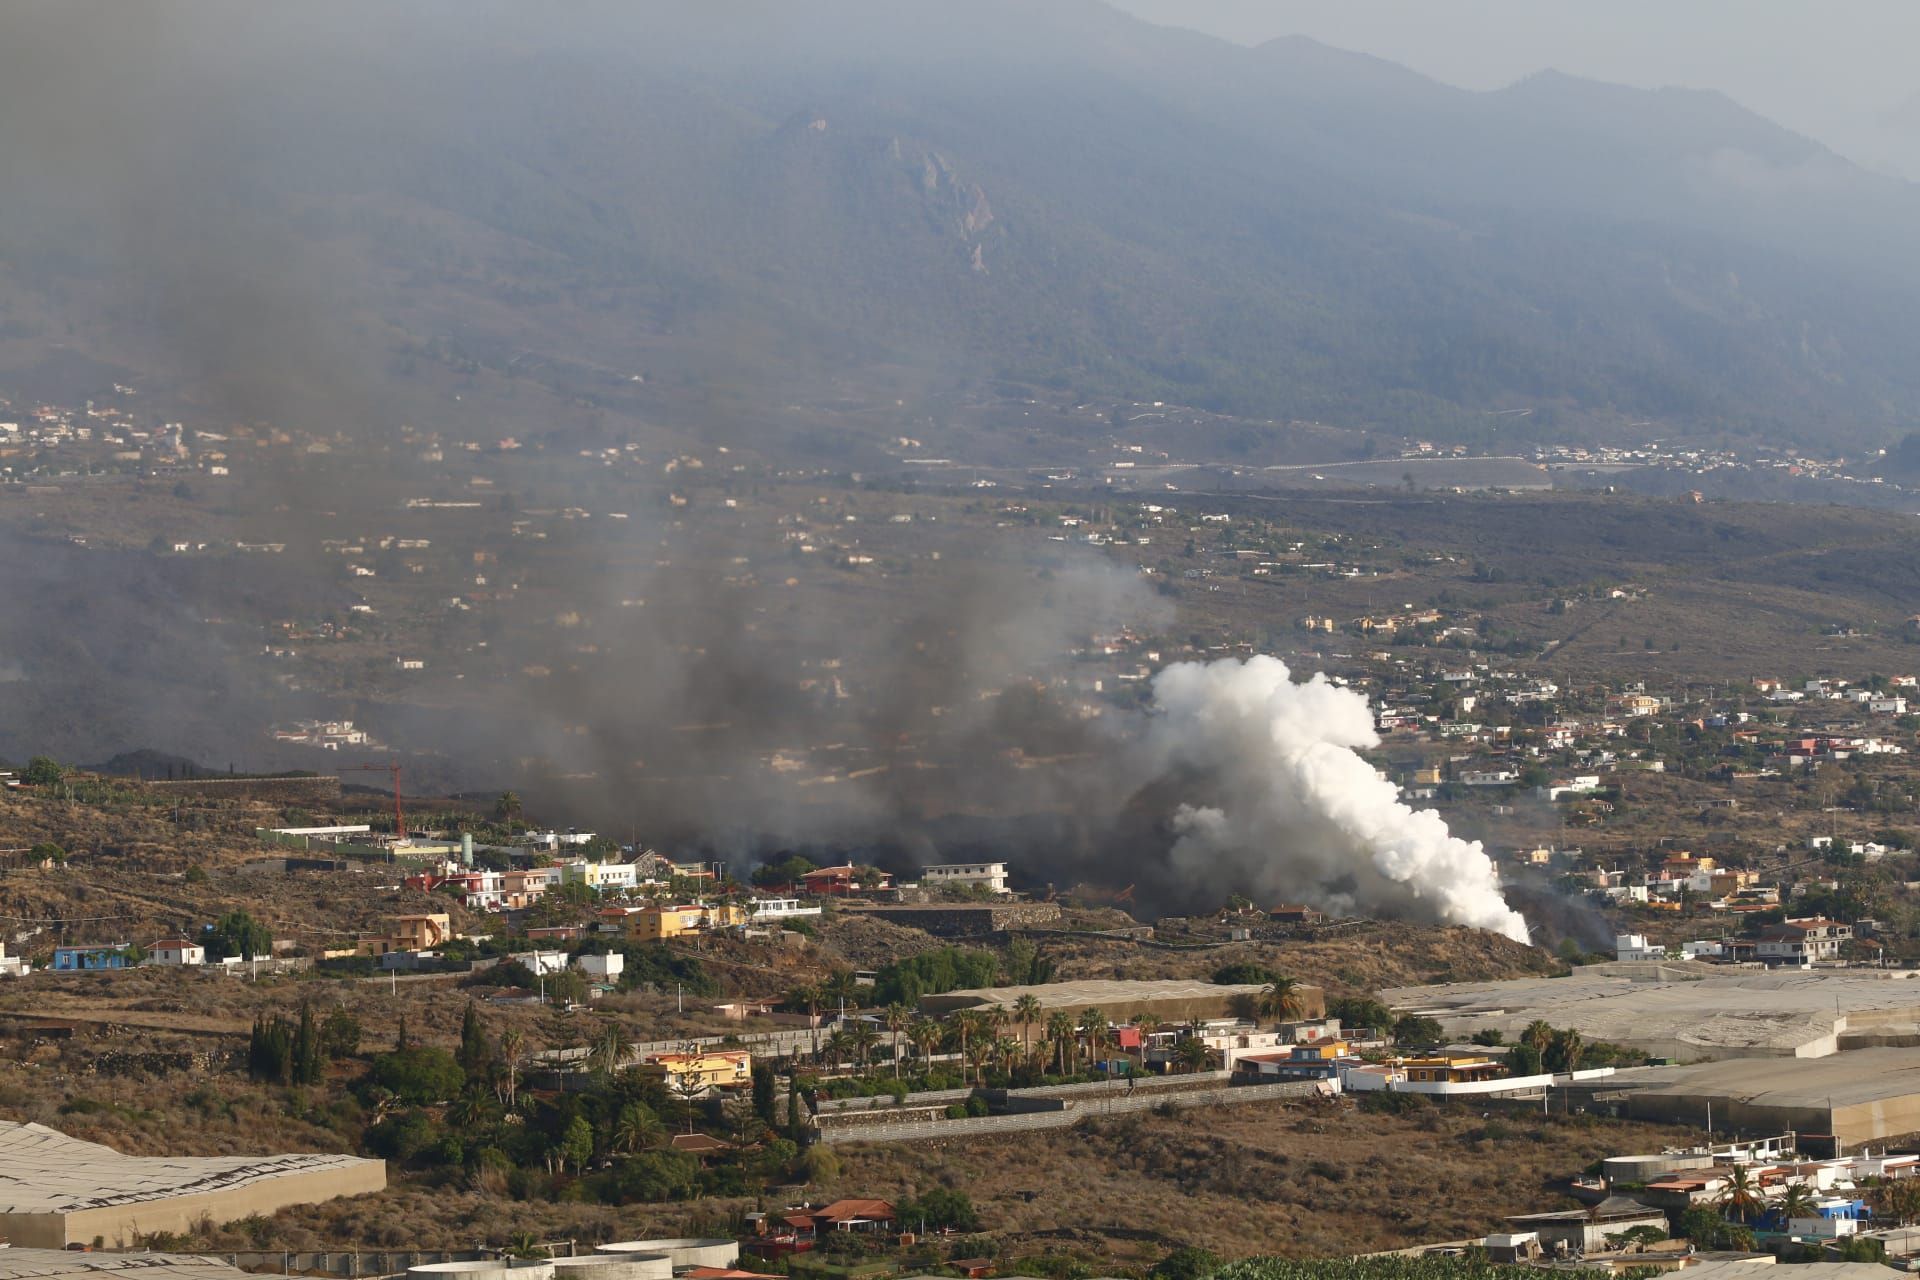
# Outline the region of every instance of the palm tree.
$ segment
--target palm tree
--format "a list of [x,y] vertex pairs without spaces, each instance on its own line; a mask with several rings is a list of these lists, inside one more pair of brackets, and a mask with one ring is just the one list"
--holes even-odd
[[885,1027],[892,1037],[893,1078],[898,1079],[901,1073],[901,1043],[903,1033],[907,1031],[912,1020],[910,1012],[903,1004],[893,1003],[886,1008],[883,1019]]
[[1010,1037],[1001,1037],[994,1042],[994,1058],[999,1070],[1010,1075],[1015,1064],[1022,1060],[1023,1052],[1019,1043]]
[[490,1110],[490,1105],[484,1095],[483,1086],[465,1089],[448,1105],[445,1115],[447,1123],[456,1129],[470,1132],[478,1130],[487,1120]]
[[1735,1165],[1728,1183],[1720,1194],[1717,1204],[1724,1214],[1737,1217],[1743,1222],[1750,1222],[1764,1210],[1764,1200],[1759,1188],[1754,1182],[1747,1166]]
[[943,1034],[941,1026],[936,1020],[926,1017],[914,1017],[907,1029],[908,1039],[913,1043],[922,1061],[923,1070],[929,1068],[932,1055],[937,1050]]
[[1816,1199],[1813,1189],[1806,1184],[1797,1182],[1788,1186],[1780,1202],[1780,1215],[1783,1221],[1814,1216]]
[[1107,1029],[1107,1020],[1103,1012],[1097,1007],[1088,1007],[1082,1014],[1077,1028],[1087,1038],[1090,1056],[1093,1061],[1098,1061],[1102,1042]]
[[506,1089],[505,1106],[511,1112],[517,1107],[517,1073],[524,1036],[519,1030],[509,1027],[503,1031],[500,1037],[500,1056],[506,1071]]
[[1543,1061],[1547,1070],[1558,1073],[1577,1071],[1584,1051],[1583,1037],[1577,1029],[1569,1028],[1554,1032]]
[[664,1133],[664,1127],[654,1112],[638,1102],[623,1106],[616,1117],[611,1137],[612,1148],[628,1155],[653,1146]]
[[1197,1073],[1209,1069],[1212,1061],[1212,1053],[1203,1040],[1196,1036],[1189,1036],[1180,1040],[1175,1049],[1176,1059],[1191,1073]]
[[783,998],[783,1003],[797,1010],[804,1010],[808,1016],[808,1023],[813,1032],[813,1058],[817,1061],[820,1050],[818,1015],[823,996],[819,987],[807,983],[790,989]]
[[1277,1021],[1285,1021],[1299,1016],[1303,1006],[1300,981],[1286,976],[1276,976],[1259,995],[1258,1007],[1261,1014]]
[[842,1061],[852,1048],[846,1026],[837,1026],[830,1034],[825,1043],[825,1053],[833,1069],[837,1071]]
[[594,1045],[593,1054],[596,1069],[602,1074],[610,1077],[616,1073],[624,1061],[630,1048],[630,1042],[619,1022],[610,1022],[603,1030]]
[[835,969],[822,985],[823,993],[829,1003],[837,1003],[843,1010],[849,1002],[857,1004],[856,997],[858,982],[852,970],[848,968]]
[[510,790],[501,793],[496,801],[496,817],[504,822],[510,822],[520,814],[522,809],[521,798],[514,792]]
[[880,1032],[871,1022],[864,1019],[856,1019],[847,1028],[847,1041],[856,1056],[858,1064],[864,1072],[869,1064],[871,1053],[880,1040]]
[[1544,1058],[1548,1047],[1552,1041],[1555,1030],[1544,1020],[1537,1019],[1528,1025],[1521,1037],[1521,1041],[1531,1047]]
[[978,1059],[974,1051],[980,1043],[988,1037],[984,1019],[978,1010],[962,1010],[955,1014],[952,1019],[958,1041],[958,1046],[963,1062],[963,1067],[977,1063]]
[[990,1036],[982,1034],[974,1037],[963,1051],[963,1056],[968,1066],[972,1068],[976,1084],[984,1086],[984,1070],[987,1063],[992,1059],[995,1043]]
[[1023,1057],[1031,1057],[1031,1031],[1033,1024],[1041,1019],[1042,1007],[1037,997],[1030,991],[1019,996],[1013,1005],[1013,1013],[1021,1028],[1021,1038]]
[[[1047,1038],[1054,1044],[1059,1074],[1068,1074],[1067,1055],[1074,1046],[1074,1020],[1065,1010],[1057,1010],[1047,1018],[1046,1029]],[[1075,1055],[1077,1066],[1077,1051]]]

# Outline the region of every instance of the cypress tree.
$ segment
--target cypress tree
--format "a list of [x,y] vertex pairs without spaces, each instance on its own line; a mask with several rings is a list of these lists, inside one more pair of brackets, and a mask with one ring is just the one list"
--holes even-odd
[[460,1065],[470,1079],[479,1079],[485,1076],[492,1057],[492,1049],[480,1020],[476,1004],[469,999],[464,1010],[461,1028],[461,1042],[457,1057]]
[[318,1033],[309,1001],[302,1000],[298,1028],[292,1043],[291,1072],[293,1082],[299,1084],[316,1084],[322,1079],[322,1067]]

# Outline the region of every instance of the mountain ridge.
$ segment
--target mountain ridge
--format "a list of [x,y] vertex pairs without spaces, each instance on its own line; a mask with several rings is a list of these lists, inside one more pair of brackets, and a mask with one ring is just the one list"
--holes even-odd
[[[1920,413],[1920,376],[1900,353],[1920,328],[1906,291],[1920,282],[1920,190],[1870,174],[1717,94],[1618,87],[1550,71],[1483,94],[1296,36],[1249,49],[1132,19],[1091,0],[1042,8],[986,0],[966,13],[848,1],[802,16],[752,0],[715,15],[669,5],[583,6],[577,23],[545,26],[509,6],[420,6],[401,17],[362,2],[296,18],[205,0],[185,5],[162,62],[216,31],[254,57],[212,61],[189,87],[151,69],[106,83],[62,155],[37,129],[36,113],[0,111],[0,154],[22,159],[23,182],[0,197],[0,257],[16,286],[0,290],[0,317],[50,340],[67,324],[103,350],[153,347],[135,328],[165,294],[175,315],[259,312],[251,292],[267,281],[275,315],[316,300],[292,334],[311,349],[361,347],[342,366],[374,416],[399,393],[381,368],[456,344],[489,369],[492,350],[655,370],[654,386],[716,378],[762,399],[883,369],[932,388],[1005,383],[1076,397],[1176,398],[1222,412],[1484,439],[1488,411],[1528,405],[1542,435],[1640,421],[1789,440],[1887,443]],[[0,52],[0,95],[28,94],[97,46],[62,28],[79,19],[46,7],[39,67]],[[181,377],[194,380],[270,345],[205,322],[179,340]],[[79,275],[111,281],[104,306],[75,302]],[[31,339],[0,350],[0,391]]]

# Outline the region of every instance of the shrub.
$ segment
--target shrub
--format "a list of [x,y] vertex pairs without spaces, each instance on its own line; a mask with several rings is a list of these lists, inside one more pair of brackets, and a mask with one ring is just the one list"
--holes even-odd
[[800,1161],[801,1171],[808,1183],[823,1183],[838,1177],[840,1173],[840,1162],[829,1146],[816,1144],[805,1148]]
[[1221,1259],[1210,1251],[1192,1246],[1184,1246],[1174,1250],[1155,1264],[1150,1273],[1154,1280],[1209,1280],[1221,1266]]

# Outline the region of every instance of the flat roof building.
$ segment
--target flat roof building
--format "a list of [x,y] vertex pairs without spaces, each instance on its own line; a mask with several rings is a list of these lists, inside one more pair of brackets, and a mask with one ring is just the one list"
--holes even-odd
[[125,1246],[141,1235],[157,1232],[187,1233],[204,1217],[219,1222],[272,1213],[284,1207],[381,1190],[387,1185],[384,1161],[328,1154],[207,1157],[131,1157],[99,1144],[82,1141],[40,1125],[0,1122],[0,1234],[18,1247],[56,1249],[101,1239],[108,1246]]
[[[960,990],[922,997],[918,1007],[927,1012],[941,1015],[965,1009],[1005,1008],[1010,1012],[1024,994],[1036,997],[1044,1014],[1063,1010],[1075,1016],[1090,1008],[1098,1008],[1114,1022],[1124,1022],[1141,1013],[1151,1013],[1164,1019],[1183,1021],[1240,1015],[1266,988],[1259,984],[1217,984],[1196,980],[1171,979],[1150,981],[1086,980],[1024,986]],[[1303,984],[1294,989],[1299,1005],[1295,1017],[1325,1017],[1323,990]]]
[[148,1252],[102,1253],[34,1248],[10,1247],[0,1251],[0,1280],[246,1280],[249,1274],[217,1259],[193,1255]]

